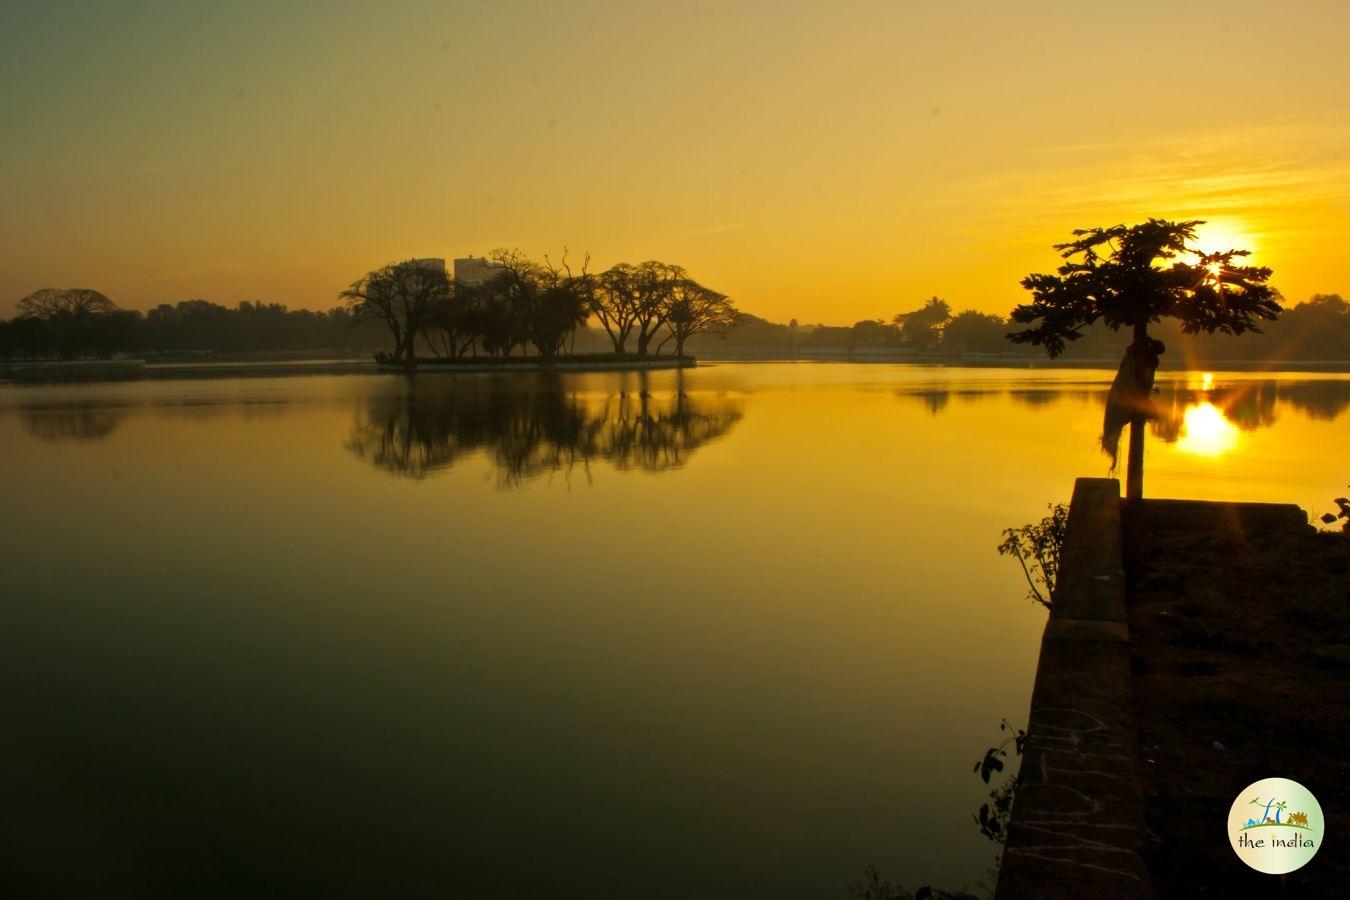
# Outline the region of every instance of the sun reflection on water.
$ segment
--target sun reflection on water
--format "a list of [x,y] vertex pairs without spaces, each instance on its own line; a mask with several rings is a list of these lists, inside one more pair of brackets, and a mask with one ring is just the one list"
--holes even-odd
[[1231,451],[1238,444],[1239,431],[1228,419],[1221,408],[1206,400],[1190,406],[1185,410],[1181,433],[1176,445],[1180,451],[1194,455],[1216,457]]

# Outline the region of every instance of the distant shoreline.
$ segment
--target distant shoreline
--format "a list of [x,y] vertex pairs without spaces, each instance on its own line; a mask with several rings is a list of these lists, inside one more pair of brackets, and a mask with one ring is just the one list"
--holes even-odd
[[[922,354],[866,349],[851,352],[841,348],[814,348],[807,350],[740,348],[700,348],[699,357],[709,362],[762,362],[781,361],[804,362],[895,363],[921,365],[941,365],[978,368],[992,366],[1014,368],[1101,368],[1114,370],[1120,364],[1120,358],[1106,356],[1058,358],[1053,360],[1043,355],[967,353],[961,354],[944,353]],[[1160,371],[1193,371],[1256,368],[1271,370],[1305,369],[1334,372],[1350,371],[1350,358],[1321,360],[1208,359],[1194,366],[1173,366],[1181,357],[1172,358],[1164,354]]]
[[505,371],[535,371],[646,370],[696,367],[697,359],[688,355],[646,356],[606,353],[564,355],[550,358],[534,356],[446,358],[434,357],[418,359],[412,363],[390,360],[380,355],[375,360],[376,368],[382,372],[468,372]]
[[[1105,358],[1054,360],[1021,356],[848,353],[804,353],[701,353],[697,356],[614,359],[609,353],[544,362],[533,356],[504,359],[452,360],[432,358],[418,361],[417,372],[431,374],[561,371],[649,371],[732,363],[834,363],[902,365],[936,368],[999,368],[1035,370],[1056,369],[1114,370],[1118,361]],[[341,354],[307,356],[279,353],[217,357],[203,355],[177,356],[167,359],[142,359],[0,361],[0,382],[55,383],[66,381],[118,381],[162,378],[265,377],[347,374],[406,373],[407,369],[375,363],[370,357]],[[1350,360],[1207,360],[1192,366],[1169,366],[1165,356],[1160,373],[1197,371],[1288,372],[1339,374],[1350,372]]]

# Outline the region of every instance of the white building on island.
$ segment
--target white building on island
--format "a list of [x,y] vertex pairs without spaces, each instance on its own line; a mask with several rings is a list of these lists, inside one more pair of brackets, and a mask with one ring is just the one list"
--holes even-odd
[[453,259],[453,274],[454,280],[457,284],[469,286],[480,284],[489,280],[496,274],[499,268],[490,262],[484,257],[467,257]]

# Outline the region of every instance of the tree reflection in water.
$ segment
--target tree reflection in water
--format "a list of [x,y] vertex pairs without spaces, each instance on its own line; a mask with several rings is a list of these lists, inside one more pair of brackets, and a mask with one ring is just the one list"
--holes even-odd
[[1313,419],[1331,421],[1341,415],[1350,405],[1350,382],[1338,380],[1291,382],[1264,380],[1237,383],[1218,387],[1193,387],[1182,384],[1162,385],[1154,399],[1157,415],[1151,425],[1151,432],[1169,444],[1179,442],[1187,431],[1188,411],[1194,424],[1196,409],[1214,409],[1238,431],[1249,432],[1273,426],[1278,418],[1280,404],[1287,405]]
[[32,404],[20,408],[20,417],[27,431],[40,439],[55,441],[71,440],[78,441],[92,441],[107,437],[117,426],[126,413],[122,410],[105,404],[78,402],[76,403]]
[[[1330,379],[1299,381],[1283,379],[1255,378],[1215,386],[1211,378],[1197,385],[1171,381],[1159,384],[1153,398],[1156,415],[1150,423],[1151,432],[1166,443],[1173,444],[1183,440],[1187,432],[1188,412],[1191,427],[1208,422],[1219,428],[1231,426],[1235,431],[1249,432],[1274,425],[1282,408],[1290,408],[1314,420],[1333,421],[1350,409],[1350,381]],[[1005,395],[1013,401],[1034,408],[1069,399],[1102,402],[1106,395],[1106,384],[1083,382],[1060,385],[1005,386],[993,385],[981,392],[966,388],[954,390],[944,385],[919,385],[896,390],[897,396],[919,402],[935,417],[946,410],[950,399]]]
[[680,379],[671,390],[650,392],[643,376],[633,390],[604,393],[573,388],[563,375],[538,372],[531,377],[510,380],[442,378],[400,380],[390,391],[370,397],[359,411],[346,448],[381,470],[418,480],[452,466],[464,456],[483,451],[492,462],[501,487],[513,487],[542,474],[573,471],[578,466],[590,476],[590,462],[601,459],[621,470],[661,471],[679,467],[696,448],[724,434],[742,417],[741,403],[720,395],[691,396],[683,391]]

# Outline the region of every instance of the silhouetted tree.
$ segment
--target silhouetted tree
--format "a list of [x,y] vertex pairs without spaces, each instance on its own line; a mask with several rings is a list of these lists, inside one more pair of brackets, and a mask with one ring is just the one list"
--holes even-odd
[[1318,294],[1286,311],[1282,317],[1282,333],[1285,345],[1281,350],[1282,354],[1302,356],[1306,358],[1337,359],[1350,355],[1350,304],[1337,294]]
[[[719,342],[732,347],[761,347],[787,350],[795,347],[804,336],[799,329],[796,333],[790,325],[771,322],[737,310],[734,322],[731,326],[716,333]],[[707,335],[693,335],[686,344],[686,351],[696,353],[698,348],[711,341],[711,333]]]
[[675,340],[675,355],[683,356],[687,339],[701,333],[722,333],[736,322],[738,313],[727,296],[704,287],[690,279],[683,279],[673,290],[668,300],[664,318],[670,333],[661,346],[671,339]]
[[544,269],[539,273],[539,284],[523,316],[530,339],[541,357],[549,359],[557,356],[578,327],[585,323],[592,311],[593,289],[592,278],[588,273],[589,255],[583,262],[579,273],[574,273],[567,261],[567,252],[565,247],[564,252],[556,267],[546,256]]
[[620,263],[600,274],[594,282],[591,309],[593,314],[605,330],[613,345],[615,354],[626,354],[626,343],[635,323],[637,311],[636,269],[627,263]]
[[851,350],[857,347],[874,347],[897,346],[902,343],[901,329],[894,324],[888,324],[881,319],[857,321],[852,327],[846,346]]
[[[198,299],[159,305],[147,312],[137,325],[134,348],[151,351],[230,352],[335,349],[356,345],[367,346],[382,343],[384,325],[375,320],[357,321],[345,307],[336,307],[327,311],[289,310],[283,304],[243,301],[233,309]],[[134,349],[124,345],[115,349]]]
[[450,294],[450,282],[443,264],[438,260],[409,260],[384,266],[359,279],[339,295],[356,321],[382,321],[389,329],[394,339],[393,359],[400,362],[415,363],[416,341]]
[[841,347],[851,350],[857,343],[855,332],[857,327],[849,327],[817,325],[807,336],[804,342],[806,346],[815,347]]
[[51,342],[47,326],[41,319],[25,316],[18,316],[0,325],[0,354],[7,358],[19,355],[26,359],[37,359],[50,353]]
[[1006,323],[1001,317],[972,310],[965,310],[952,317],[943,328],[942,343],[944,349],[956,352],[996,353],[1006,347]]
[[1015,342],[1042,346],[1054,358],[1086,328],[1100,320],[1113,330],[1129,327],[1134,334],[1109,398],[1101,443],[1113,457],[1124,420],[1132,425],[1127,477],[1127,499],[1142,498],[1143,456],[1143,424],[1149,416],[1149,401],[1162,344],[1149,338],[1148,325],[1169,316],[1180,321],[1184,333],[1259,331],[1258,321],[1274,319],[1281,312],[1278,293],[1268,283],[1271,269],[1240,264],[1250,251],[1233,249],[1209,254],[1189,247],[1202,220],[1175,222],[1151,218],[1147,223],[1073,231],[1074,240],[1054,246],[1065,260],[1055,275],[1031,274],[1022,283],[1034,299],[1013,309],[1011,320],[1029,327],[1008,335]]
[[473,288],[452,282],[448,293],[430,314],[423,336],[426,343],[436,357],[458,358],[469,352],[476,344],[478,333],[474,326],[472,311]]
[[37,290],[20,300],[17,306],[19,317],[42,321],[48,330],[56,349],[63,359],[73,359],[87,350],[99,320],[117,311],[116,305],[106,296],[96,291],[87,289],[48,289]]
[[490,352],[501,352],[509,356],[515,347],[528,345],[533,335],[533,321],[540,311],[539,295],[543,289],[545,280],[543,268],[518,250],[498,249],[488,256],[498,273],[481,285],[486,311],[484,341]]
[[891,320],[892,324],[899,326],[901,339],[907,344],[917,350],[934,350],[942,339],[942,326],[946,324],[952,313],[951,305],[947,301],[937,297],[932,297],[922,306],[912,312],[899,313]]
[[688,278],[685,270],[678,266],[649,260],[635,267],[631,284],[633,292],[634,312],[634,325],[636,329],[637,351],[638,356],[647,356],[651,340],[665,324],[670,302],[678,285]]
[[147,312],[145,321],[149,346],[161,350],[237,350],[240,346],[240,330],[226,307],[200,299],[181,301],[175,305],[161,304]]
[[96,355],[109,356],[122,351],[133,351],[143,349],[141,340],[143,320],[142,314],[137,311],[116,309],[111,312],[95,319],[86,347]]
[[512,280],[508,277],[495,277],[484,282],[455,288],[456,315],[470,339],[469,347],[475,352],[479,346],[490,355],[510,355],[514,348],[526,340],[522,325],[508,288]]

